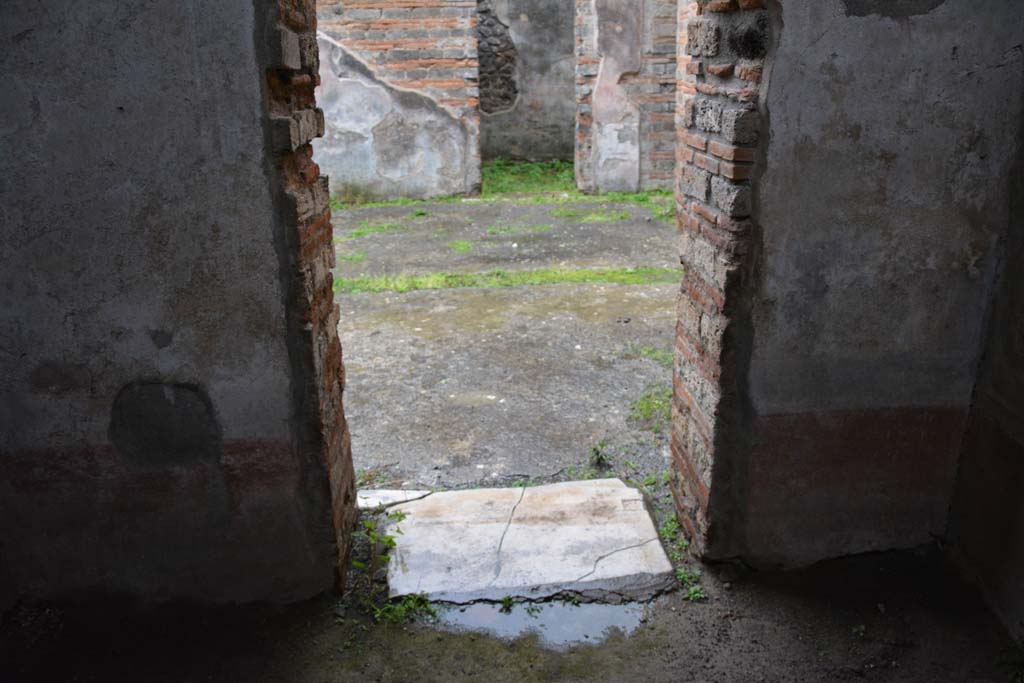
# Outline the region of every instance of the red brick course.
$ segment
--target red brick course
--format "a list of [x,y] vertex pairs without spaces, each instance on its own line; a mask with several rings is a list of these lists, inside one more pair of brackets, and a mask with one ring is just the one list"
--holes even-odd
[[329,479],[333,522],[337,541],[339,578],[343,583],[355,517],[355,481],[342,397],[345,379],[341,343],[337,330],[340,309],[334,302],[332,272],[334,253],[327,181],[312,157],[311,140],[324,134],[323,113],[317,109],[314,95],[319,65],[315,33],[317,24],[315,0],[281,0],[274,62],[266,73],[272,135],[279,187],[285,203],[283,217],[290,247],[290,316],[301,315],[303,335],[298,347],[314,377],[304,401],[305,419],[311,420],[316,434],[315,446]]
[[681,522],[699,552],[713,556],[722,552],[711,548],[725,523],[716,524],[716,518],[727,505],[716,491],[734,488],[717,480],[716,458],[728,442],[724,417],[734,410],[735,395],[735,353],[730,353],[728,339],[736,318],[752,231],[750,214],[760,121],[756,103],[762,70],[761,61],[741,60],[731,50],[729,38],[735,17],[760,10],[760,0],[684,0],[679,4],[677,42],[677,76],[676,197],[682,261],[686,274],[679,300],[675,358],[672,444],[673,470],[672,488]]

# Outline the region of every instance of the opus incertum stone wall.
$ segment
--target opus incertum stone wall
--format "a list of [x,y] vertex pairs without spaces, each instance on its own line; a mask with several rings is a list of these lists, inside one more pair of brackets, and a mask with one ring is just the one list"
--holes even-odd
[[477,13],[477,29],[479,64],[480,109],[483,114],[493,114],[513,108],[519,96],[518,79],[518,50],[512,39],[508,26],[496,12],[492,0],[478,0]]
[[359,0],[355,1],[321,0],[318,5],[321,64],[318,98],[327,118],[325,136],[315,144],[317,160],[330,179],[332,193],[342,197],[389,198],[426,198],[474,193],[480,186],[478,68],[476,34],[476,0]]
[[1020,400],[1020,356],[1011,341],[1019,330],[1019,288],[997,274],[1019,262],[1019,186],[1024,67],[1020,49],[1024,17],[1010,2],[949,0],[913,4],[868,0],[704,0],[680,6],[677,198],[682,259],[686,272],[679,303],[672,449],[676,475],[673,487],[681,517],[706,558],[740,558],[761,566],[795,566],[841,555],[924,544],[945,535],[952,501],[952,540],[1006,621],[1021,631],[1024,572],[1019,495],[1021,438],[1012,406]]
[[576,0],[576,85],[577,113],[575,155],[577,185],[586,192],[628,191],[671,188],[673,184],[677,1],[671,0]]

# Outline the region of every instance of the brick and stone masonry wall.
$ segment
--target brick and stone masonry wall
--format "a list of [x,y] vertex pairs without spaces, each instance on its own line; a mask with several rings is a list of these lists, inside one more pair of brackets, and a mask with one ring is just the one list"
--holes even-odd
[[480,162],[478,72],[475,0],[365,0],[351,1],[324,0],[318,4],[321,58],[321,87],[318,96],[326,115],[326,136],[315,144],[318,161],[331,180],[332,191],[341,195],[421,198],[474,193],[480,186]]
[[734,523],[733,496],[740,493],[724,458],[715,459],[720,450],[735,447],[729,441],[736,425],[730,422],[739,410],[741,377],[736,376],[731,339],[743,324],[739,300],[750,273],[745,264],[754,227],[752,217],[753,180],[761,135],[761,117],[757,103],[767,40],[767,21],[760,0],[720,0],[703,4],[682,2],[678,6],[678,51],[676,193],[681,260],[686,272],[678,304],[675,354],[672,450],[674,467],[673,488],[681,520],[698,549],[707,555],[726,557],[733,553],[709,522],[709,506],[716,505],[715,521],[721,526]]
[[576,0],[576,87],[577,109],[575,162],[578,187],[589,192],[670,189],[673,183],[676,68],[676,20],[677,4],[675,0],[645,0],[641,3],[618,0]]
[[326,467],[330,491],[331,524],[337,541],[339,578],[344,583],[356,513],[355,478],[343,401],[345,376],[339,331],[339,307],[334,301],[332,270],[335,264],[328,181],[313,158],[312,140],[325,134],[325,113],[316,106],[315,88],[319,80],[319,57],[316,36],[316,0],[279,0],[279,15],[276,29],[279,59],[267,69],[271,143],[277,171],[277,189],[288,249],[284,280],[288,283],[289,327],[293,367],[299,380],[294,388],[303,432],[300,436],[300,447],[314,462],[314,472]]
[[[1006,3],[953,0],[912,7],[887,2],[706,0],[680,7],[677,197],[682,261],[685,267],[676,343],[673,449],[676,502],[696,546],[709,558],[739,557],[758,566],[798,566],[841,555],[926,544],[945,534],[959,460],[961,494],[952,512],[967,541],[961,550],[984,568],[988,595],[1014,606],[1003,613],[1019,627],[1021,594],[1006,584],[1020,576],[1020,553],[996,565],[992,558],[1012,545],[1002,540],[1019,528],[1019,495],[992,486],[1019,479],[1019,440],[1009,416],[991,408],[1020,393],[1009,377],[1019,368],[1018,359],[1000,343],[990,343],[988,353],[1002,355],[989,379],[978,371],[1000,261],[1010,243],[1014,164],[1019,164],[1024,71],[1019,45],[1024,16]],[[1003,317],[991,339],[1006,340],[1012,327],[1015,292],[1009,288],[993,308]],[[964,436],[976,380],[974,423]],[[967,64],[999,65],[985,72],[964,68]]]

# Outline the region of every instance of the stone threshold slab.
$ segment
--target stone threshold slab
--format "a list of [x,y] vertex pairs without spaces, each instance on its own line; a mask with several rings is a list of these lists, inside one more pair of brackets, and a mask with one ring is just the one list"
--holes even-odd
[[398,504],[421,499],[431,494],[431,491],[422,490],[365,489],[357,491],[357,506],[360,511],[372,511],[383,507],[387,508]]
[[388,573],[391,597],[423,593],[431,600],[459,603],[506,598],[543,599],[562,593],[576,593],[590,599],[645,600],[673,586],[673,568],[661,546],[655,526],[640,492],[615,479],[562,483],[530,488],[483,489],[437,492],[419,500],[394,506],[405,514],[404,520],[389,523],[388,530],[396,538]]

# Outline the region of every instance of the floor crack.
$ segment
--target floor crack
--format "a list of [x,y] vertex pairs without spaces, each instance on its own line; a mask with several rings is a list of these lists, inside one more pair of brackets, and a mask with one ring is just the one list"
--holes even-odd
[[655,536],[654,538],[632,545],[614,550],[604,554],[595,559],[593,567],[589,572],[576,579],[575,582],[579,582],[594,574],[596,571],[600,562],[605,559],[615,554],[644,546],[652,542],[660,540]]
[[504,541],[518,507],[522,501],[525,495],[526,487],[524,486],[521,491],[521,495],[513,507],[511,511],[505,527],[501,536],[497,550],[496,557],[495,575],[489,584],[489,586],[494,584],[500,576],[502,569],[502,558],[501,554]]

